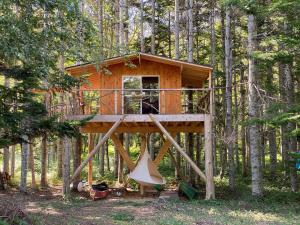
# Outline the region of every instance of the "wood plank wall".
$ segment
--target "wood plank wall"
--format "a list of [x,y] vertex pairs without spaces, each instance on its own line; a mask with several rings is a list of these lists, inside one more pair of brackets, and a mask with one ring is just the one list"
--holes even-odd
[[[122,89],[122,77],[127,75],[132,76],[148,75],[159,76],[160,87],[161,89],[170,88],[181,88],[181,81],[180,68],[175,66],[168,65],[146,60],[142,59],[141,61],[137,60],[131,62],[137,66],[134,69],[124,65],[124,63],[109,66],[109,71],[113,74],[109,75],[103,75],[102,73],[94,71],[87,79],[89,81],[89,85],[83,85],[81,89],[83,90],[96,89]],[[161,114],[177,114],[181,113],[181,104],[180,91],[168,91],[160,94],[160,110]],[[115,97],[113,92],[109,93],[107,91],[103,91],[100,95],[107,95],[101,99],[100,108],[100,113],[109,115],[114,114],[114,102]],[[118,104],[117,109],[117,113],[120,114],[122,113],[122,109],[121,105],[122,101],[120,93],[119,92],[117,98]]]

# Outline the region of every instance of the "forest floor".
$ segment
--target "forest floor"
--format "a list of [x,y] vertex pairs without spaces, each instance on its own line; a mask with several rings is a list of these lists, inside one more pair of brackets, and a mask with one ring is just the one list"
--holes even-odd
[[[155,197],[149,198],[133,197],[135,198],[111,197],[104,200],[94,201],[74,193],[68,202],[61,197],[61,187],[55,186],[48,189],[32,191],[28,194],[22,194],[14,189],[4,192],[0,192],[0,210],[13,208],[17,208],[21,209],[32,224],[59,225],[73,225],[77,224],[92,225],[110,225],[115,224],[130,225],[195,225],[244,224],[300,224],[300,194],[289,194],[283,192],[277,193],[273,189],[267,192],[269,197],[257,200],[246,198],[244,194],[249,191],[241,190],[234,193],[219,193],[218,200],[209,201],[201,200],[188,201],[172,197],[168,199]],[[0,216],[0,225],[7,223],[1,222]]]

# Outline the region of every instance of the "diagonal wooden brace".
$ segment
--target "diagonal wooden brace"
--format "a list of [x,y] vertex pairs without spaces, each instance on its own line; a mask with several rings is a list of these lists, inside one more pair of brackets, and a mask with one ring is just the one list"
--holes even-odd
[[[166,140],[165,141],[159,152],[154,161],[154,163],[156,166],[159,165],[160,162],[168,151],[170,146],[171,146],[171,143],[168,139]],[[176,135],[176,133],[171,133],[171,135],[174,139]]]
[[195,163],[186,153],[183,148],[181,148],[178,144],[168,132],[162,125],[155,117],[154,115],[150,114],[149,115],[149,116],[151,119],[157,126],[166,136],[167,138],[181,154],[187,161],[192,167],[197,174],[199,175],[202,180],[206,183],[206,179],[207,180],[205,175],[198,167]]
[[114,133],[111,137],[111,138],[119,153],[127,164],[128,167],[131,172],[133,170],[135,166],[132,160],[125,149],[124,148],[121,142],[115,134]]
[[88,155],[87,157],[76,170],[73,175],[71,179],[71,183],[73,182],[75,178],[76,178],[86,165],[92,158],[97,152],[100,148],[113,133],[118,127],[120,124],[124,119],[126,115],[123,115],[116,121],[110,129],[98,143],[94,148]]

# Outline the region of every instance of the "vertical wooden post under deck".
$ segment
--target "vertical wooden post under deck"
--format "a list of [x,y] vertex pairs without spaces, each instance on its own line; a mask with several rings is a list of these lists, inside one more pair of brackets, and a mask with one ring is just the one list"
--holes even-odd
[[205,166],[206,186],[206,199],[214,199],[215,197],[214,177],[213,176],[213,163],[212,146],[212,142],[211,123],[211,115],[207,114],[205,116],[204,128],[205,126]]
[[213,116],[213,109],[214,105],[213,98],[213,91],[212,86],[213,88],[212,77],[212,73],[210,70],[209,75],[209,83],[210,93],[209,110],[210,114],[205,114],[204,128],[205,136],[205,147],[204,145],[205,151],[205,173],[207,181],[206,184],[206,199],[215,199],[215,190],[214,181],[213,160],[213,136],[212,131]]
[[[88,184],[91,185],[92,185],[93,181],[93,159],[91,159],[90,161],[89,159],[88,166]],[[88,136],[88,150],[89,154],[90,154],[94,147],[94,138],[93,134],[89,133]]]

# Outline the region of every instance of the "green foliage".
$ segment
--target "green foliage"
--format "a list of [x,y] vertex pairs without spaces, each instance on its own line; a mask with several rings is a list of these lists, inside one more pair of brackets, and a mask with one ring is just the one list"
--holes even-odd
[[112,216],[113,220],[118,221],[124,221],[129,222],[134,220],[134,216],[126,212],[117,212],[119,213],[112,214]]
[[[63,53],[66,60],[87,60],[86,52],[82,51],[93,42],[91,38],[94,36],[94,30],[89,20],[83,16],[80,10],[79,2],[75,0],[61,1],[11,1],[5,0],[0,2],[0,12],[1,16],[0,21],[0,76],[4,76],[14,82],[9,88],[0,83],[0,148],[4,146],[22,142],[22,135],[27,135],[31,138],[41,135],[48,132],[61,136],[64,135],[73,136],[78,135],[78,125],[73,121],[60,123],[57,116],[49,117],[48,113],[42,100],[43,96],[35,93],[38,90],[69,90],[73,87],[79,85],[79,80],[73,78],[62,72],[57,65],[60,57]],[[81,28],[79,31],[77,27]]]

